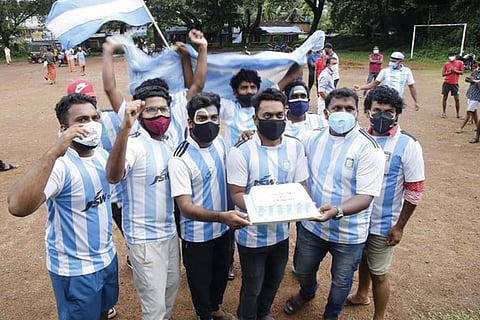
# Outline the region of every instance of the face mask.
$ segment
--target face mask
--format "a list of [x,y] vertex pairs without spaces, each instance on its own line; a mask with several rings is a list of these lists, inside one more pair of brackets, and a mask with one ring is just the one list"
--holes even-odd
[[294,100],[289,100],[289,109],[292,114],[296,116],[300,116],[304,114],[308,111],[309,107],[308,99],[292,99]]
[[455,56],[450,56],[448,57],[449,61],[453,62],[455,60]]
[[259,119],[258,131],[265,137],[270,140],[275,140],[279,138],[283,133],[285,129],[286,123],[284,120],[263,120]]
[[399,65],[395,62],[390,61],[388,65],[389,65],[389,67],[393,70],[398,69]]
[[84,127],[83,128],[88,131],[88,135],[87,136],[82,138],[78,137],[74,138],[73,141],[79,144],[92,149],[98,146],[99,143],[101,138],[102,132],[102,127],[101,123],[95,121],[91,121],[82,126]]
[[379,52],[379,50],[373,50],[374,55],[375,54],[378,54]]
[[164,134],[167,130],[169,126],[171,121],[171,117],[158,116],[153,118],[147,119],[143,118],[141,122],[146,130],[150,133],[154,135],[163,136]]
[[192,134],[201,142],[205,143],[209,143],[213,141],[217,136],[219,132],[219,125],[214,123],[210,121],[207,122],[202,124],[195,124],[192,129]]
[[388,132],[394,125],[395,121],[395,117],[392,116],[392,115],[385,112],[379,112],[370,116],[370,123],[373,128],[377,133],[382,134]]
[[350,113],[344,112],[334,112],[329,115],[328,119],[329,127],[336,133],[341,135],[346,133],[352,130],[356,124],[356,120],[354,116]]
[[237,99],[242,107],[251,107],[251,99],[253,96],[252,94],[248,94],[240,95],[241,94],[237,95]]

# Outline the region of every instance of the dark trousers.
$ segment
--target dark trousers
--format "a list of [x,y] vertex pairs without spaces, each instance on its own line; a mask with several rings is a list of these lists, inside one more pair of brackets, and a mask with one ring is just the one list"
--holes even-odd
[[182,240],[182,247],[183,263],[186,269],[187,278],[194,306],[197,314],[201,320],[207,319],[211,319],[211,313],[218,310],[223,301],[223,297],[228,280],[228,275],[231,256],[231,246],[229,232],[220,237],[206,242],[195,243]]
[[115,222],[123,237],[122,218],[122,209],[123,208],[119,207],[117,203],[111,203],[112,215],[113,219]]
[[240,320],[255,320],[269,315],[271,311],[271,306],[284,275],[286,264],[288,260],[289,240],[287,239],[271,246],[256,248],[250,248],[242,246],[237,243],[238,250],[242,271],[242,284],[240,294],[240,301],[237,313]]

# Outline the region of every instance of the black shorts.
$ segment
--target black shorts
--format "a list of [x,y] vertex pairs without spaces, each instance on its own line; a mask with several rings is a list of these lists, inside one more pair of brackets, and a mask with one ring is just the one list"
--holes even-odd
[[443,83],[442,88],[442,95],[448,95],[449,92],[451,92],[451,95],[454,96],[458,96],[459,94],[459,85],[457,84],[451,84]]

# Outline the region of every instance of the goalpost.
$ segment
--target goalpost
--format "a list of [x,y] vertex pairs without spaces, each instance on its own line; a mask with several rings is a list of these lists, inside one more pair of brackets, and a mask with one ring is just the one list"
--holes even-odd
[[410,58],[413,58],[414,46],[415,37],[416,33],[416,28],[419,27],[444,27],[459,26],[463,26],[463,32],[460,49],[460,57],[463,53],[463,50],[466,32],[467,23],[459,23],[455,24],[424,24],[414,25],[411,48],[411,53]]

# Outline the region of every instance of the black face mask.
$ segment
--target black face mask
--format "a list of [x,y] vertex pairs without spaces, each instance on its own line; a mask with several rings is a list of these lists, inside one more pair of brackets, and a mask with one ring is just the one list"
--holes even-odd
[[277,139],[283,134],[285,130],[286,122],[283,120],[263,120],[259,119],[258,131],[265,137],[270,140],[272,140],[272,141]]
[[251,107],[251,100],[253,96],[253,94],[243,94],[245,95],[238,94],[237,96],[237,100],[238,100],[241,106],[241,107],[245,108],[246,107]]
[[209,143],[213,141],[217,136],[219,132],[219,125],[214,123],[210,121],[206,122],[208,123],[200,124],[195,124],[192,129],[192,134],[202,143]]
[[380,134],[386,133],[387,132],[394,126],[395,122],[395,116],[394,118],[391,114],[384,112],[379,112],[370,116],[370,123],[374,130]]

